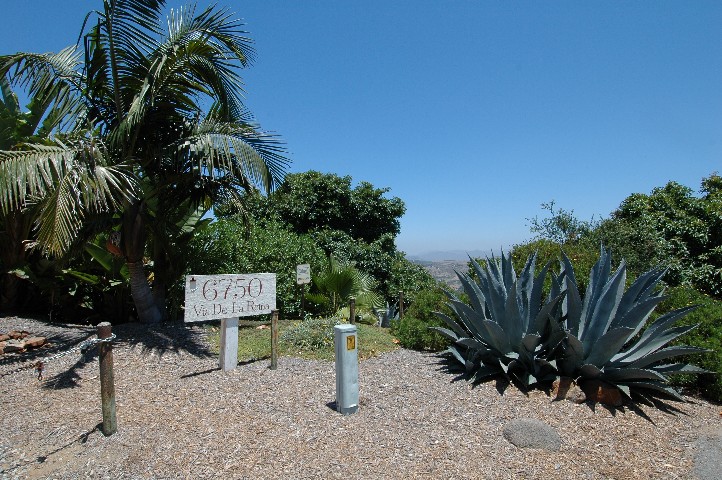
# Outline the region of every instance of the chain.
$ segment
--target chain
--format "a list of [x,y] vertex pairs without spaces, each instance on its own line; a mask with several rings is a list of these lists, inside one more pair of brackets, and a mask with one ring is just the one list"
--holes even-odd
[[111,336],[103,339],[97,338],[90,338],[85,340],[76,346],[70,349],[41,359],[4,373],[0,376],[4,376],[30,369],[34,369],[37,373],[38,381],[43,380],[43,373],[47,363],[72,354],[78,352],[85,353],[97,344],[104,343],[109,343],[113,341],[117,338],[113,332]]

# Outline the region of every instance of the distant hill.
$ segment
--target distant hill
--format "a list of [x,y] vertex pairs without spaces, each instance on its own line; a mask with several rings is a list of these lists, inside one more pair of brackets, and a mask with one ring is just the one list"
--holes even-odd
[[447,285],[453,290],[461,290],[461,283],[456,275],[456,271],[461,272],[468,272],[467,261],[451,260],[434,261],[426,260],[409,260],[424,267],[430,274],[433,278]]
[[433,251],[411,255],[407,255],[407,258],[411,261],[430,261],[434,262],[443,261],[460,261],[467,262],[470,255],[474,258],[484,258],[491,255],[491,250],[473,250],[469,251],[459,250],[450,250],[448,251]]

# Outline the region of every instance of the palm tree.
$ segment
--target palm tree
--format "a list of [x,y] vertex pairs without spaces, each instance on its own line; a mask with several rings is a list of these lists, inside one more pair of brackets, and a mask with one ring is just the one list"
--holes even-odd
[[[66,96],[62,85],[50,85],[50,88],[33,92],[25,111],[21,107],[18,98],[6,76],[0,76],[0,151],[14,150],[23,151],[27,142],[50,146],[54,145],[49,139],[52,132],[58,132],[82,106]],[[21,203],[12,208],[0,210],[0,264],[3,270],[3,275],[0,279],[0,307],[15,308],[17,299],[18,272],[25,267],[28,252],[27,245],[33,242],[33,228],[34,219],[42,209],[40,204]],[[20,176],[14,188],[23,189]],[[4,169],[0,170],[11,180],[11,172]],[[33,193],[24,189],[23,194]]]
[[[242,103],[242,81],[237,69],[248,66],[253,56],[251,41],[228,10],[209,7],[196,16],[194,6],[169,12],[166,32],[162,28],[163,0],[103,0],[103,10],[95,13],[95,22],[84,35],[83,60],[70,48],[56,55],[19,54],[0,57],[0,73],[35,88],[46,88],[51,84],[63,84],[86,108],[75,117],[83,132],[78,141],[85,150],[68,145],[58,150],[35,150],[30,157],[7,152],[0,155],[0,169],[21,171],[34,185],[36,193],[64,200],[54,212],[69,228],[56,228],[56,224],[41,215],[39,243],[50,253],[64,253],[81,227],[78,220],[94,201],[96,208],[117,209],[122,215],[118,227],[122,234],[120,248],[130,271],[131,289],[139,320],[149,323],[161,320],[167,267],[171,252],[172,219],[209,208],[221,201],[242,202],[242,192],[259,187],[269,191],[280,183],[288,162],[277,136],[262,132]],[[105,170],[106,174],[65,198],[65,192],[36,178],[62,159],[71,164],[91,164]],[[0,197],[4,204],[15,205],[28,199],[13,189],[12,182],[6,174],[0,181]],[[151,257],[156,281],[151,291],[143,260]]]
[[348,305],[350,299],[355,297],[357,307],[366,308],[369,312],[383,305],[383,298],[375,291],[376,283],[372,276],[356,268],[354,263],[346,261],[340,261],[330,254],[326,268],[317,274],[312,276],[313,291],[305,296],[309,301],[324,308],[326,314],[337,315],[348,312],[343,312],[344,307]]

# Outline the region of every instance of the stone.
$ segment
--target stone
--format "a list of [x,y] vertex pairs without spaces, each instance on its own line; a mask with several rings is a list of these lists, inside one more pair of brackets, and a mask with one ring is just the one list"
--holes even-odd
[[4,342],[10,339],[10,336],[6,334],[0,334],[0,342]]
[[15,340],[24,338],[28,336],[30,332],[24,331],[19,331],[13,330],[8,333],[10,339],[14,339]]
[[12,339],[5,342],[5,346],[3,347],[4,353],[19,352],[24,350],[24,345],[22,341],[14,339]]
[[555,429],[547,424],[538,419],[524,418],[519,418],[511,421],[505,425],[503,432],[504,438],[511,443],[520,448],[533,448],[554,451],[558,451],[561,446],[561,438]]
[[26,348],[36,348],[40,347],[46,343],[46,338],[44,337],[28,337],[22,340],[25,347]]
[[621,407],[624,402],[621,391],[617,387],[599,380],[585,380],[581,386],[588,400],[589,400],[613,407]]

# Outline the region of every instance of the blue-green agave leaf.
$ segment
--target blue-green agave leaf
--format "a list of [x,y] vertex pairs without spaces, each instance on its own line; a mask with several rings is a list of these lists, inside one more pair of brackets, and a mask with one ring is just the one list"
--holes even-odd
[[455,359],[463,366],[466,366],[466,361],[461,353],[456,347],[452,345],[448,348],[442,353],[449,353]]
[[497,323],[506,334],[506,337],[510,339],[511,342],[515,343],[521,340],[522,336],[525,331],[522,327],[522,322],[521,313],[519,307],[518,297],[515,295],[507,295],[506,304],[502,317],[495,319]]
[[461,338],[454,342],[458,345],[464,346],[471,349],[484,351],[488,349],[486,346],[477,340],[468,337],[466,338]]
[[588,379],[594,379],[599,377],[602,373],[600,369],[596,365],[590,364],[585,364],[581,366],[579,372],[582,377]]
[[650,298],[655,298],[659,296],[654,294],[655,288],[667,270],[659,267],[650,270],[636,279],[624,294],[621,300],[615,317],[610,327],[611,328],[618,326],[633,326],[624,322],[624,318],[627,314],[637,303],[642,302]]
[[669,342],[695,328],[697,326],[682,326],[666,330],[650,338],[643,342],[641,340],[629,349],[622,358],[618,359],[616,357],[611,360],[615,361],[624,360],[627,362],[634,362],[654,352]]
[[657,365],[653,370],[667,374],[685,373],[696,374],[710,373],[710,371],[699,367],[694,365],[688,364],[677,363],[673,364]]
[[562,315],[566,321],[566,327],[571,334],[578,337],[583,305],[579,292],[573,268],[569,259],[562,250],[562,264],[561,287],[564,292],[566,292],[566,297],[562,304]]
[[604,286],[598,300],[594,305],[593,313],[588,324],[581,334],[580,339],[587,349],[596,342],[608,329],[611,322],[615,315],[624,290],[626,275],[626,268],[623,260],[620,266],[612,277]]
[[470,332],[467,332],[461,327],[452,319],[447,315],[441,312],[433,312],[436,316],[436,317],[440,319],[448,325],[458,337],[468,336],[466,335]]
[[609,329],[620,327],[626,327],[634,329],[632,336],[636,335],[643,328],[652,312],[661,301],[664,300],[664,297],[651,297],[640,301],[637,303],[626,312],[621,319],[617,316]]
[[459,337],[454,331],[444,328],[445,327],[431,326],[433,327],[428,327],[429,329],[434,330],[438,332],[443,336],[449,340],[453,342],[456,342],[459,338]]
[[485,336],[482,337],[489,346],[504,354],[511,354],[512,350],[508,336],[498,324],[489,320],[485,320],[481,323],[485,329]]
[[642,394],[638,389],[646,389],[664,393],[680,401],[685,401],[684,399],[677,391],[670,387],[655,381],[651,380],[649,381],[625,381],[624,384],[630,387],[636,393]]
[[533,334],[526,334],[522,340],[522,344],[528,352],[534,352],[541,343],[543,338],[539,335]]
[[451,302],[451,307],[456,311],[457,315],[467,329],[472,335],[485,341],[487,341],[486,329],[484,326],[485,319],[482,314],[474,310],[469,306],[464,303],[459,301],[460,302]]
[[[537,313],[543,308],[542,306],[543,290],[546,277],[552,262],[547,262],[540,272],[535,278],[529,295],[528,304],[525,312],[527,319],[527,325],[531,325],[535,332],[539,333],[545,330],[539,330],[539,326],[536,321],[540,317]],[[525,331],[529,331],[528,326]]]
[[600,257],[593,267],[590,273],[589,280],[584,298],[581,314],[581,318],[579,326],[578,338],[582,340],[588,336],[584,332],[592,322],[593,315],[600,296],[601,296],[605,286],[609,281],[609,276],[611,269],[611,255],[606,251],[602,247]]
[[660,361],[678,356],[708,352],[709,350],[697,347],[687,346],[671,346],[647,355],[627,365],[631,368],[643,368]]
[[616,355],[633,334],[633,329],[621,327],[607,332],[589,347],[588,352],[583,362],[593,364],[601,368],[615,355]]
[[477,385],[490,378],[498,375],[503,372],[501,368],[491,366],[487,365],[481,365],[475,372],[471,379],[472,385]]
[[549,330],[555,330],[554,326],[557,324],[557,320],[551,314],[556,310],[559,304],[566,296],[567,292],[562,292],[562,293],[544,304],[544,305],[538,313],[533,323],[532,333],[542,334]]
[[652,380],[659,380],[663,382],[667,380],[665,376],[653,370],[634,368],[622,368],[620,369],[605,369],[601,378],[605,381],[615,384],[621,381]]
[[572,377],[577,376],[579,370],[583,364],[584,354],[584,348],[582,343],[572,334],[567,334],[565,338],[565,347],[562,354],[557,363],[561,374],[563,375]]
[[661,331],[665,330],[681,318],[689,313],[698,307],[696,304],[692,306],[686,307],[669,312],[661,316],[644,331],[640,339],[640,343],[646,341],[646,340],[655,336]]
[[464,289],[474,309],[483,315],[485,310],[484,305],[486,301],[484,294],[477,284],[466,274],[457,272],[457,276],[461,282]]

